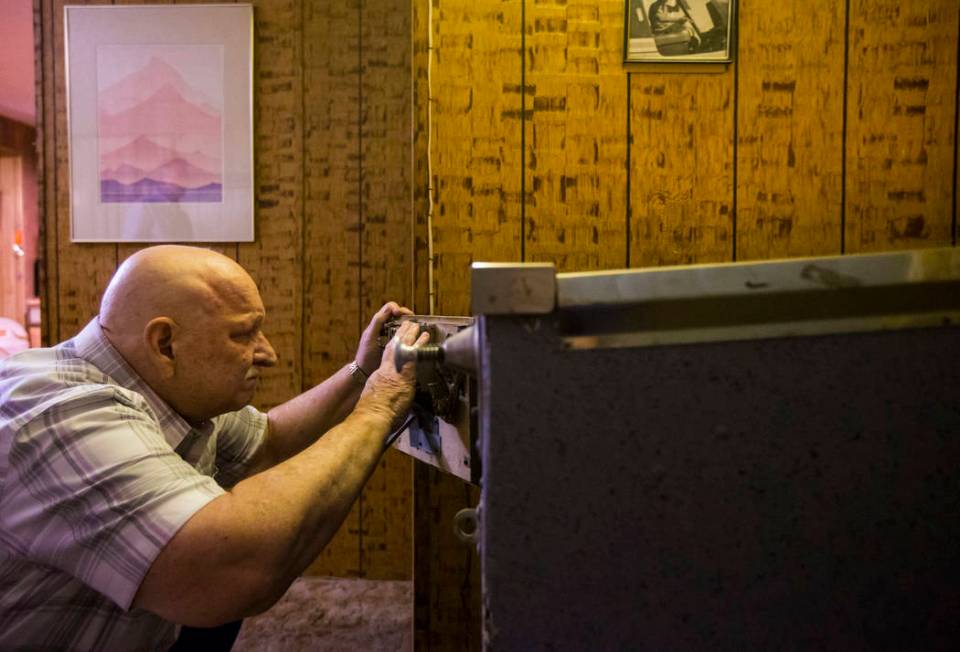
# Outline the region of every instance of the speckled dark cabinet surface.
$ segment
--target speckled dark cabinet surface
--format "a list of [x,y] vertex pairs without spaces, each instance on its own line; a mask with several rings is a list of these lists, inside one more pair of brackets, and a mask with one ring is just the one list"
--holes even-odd
[[960,649],[960,375],[960,327],[646,348],[573,351],[563,349],[550,319],[487,317],[482,418],[483,474],[481,552],[487,650],[893,650]]

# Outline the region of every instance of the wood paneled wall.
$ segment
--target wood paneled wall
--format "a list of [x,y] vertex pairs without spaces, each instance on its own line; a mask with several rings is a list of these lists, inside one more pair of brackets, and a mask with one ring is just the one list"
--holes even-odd
[[739,1],[739,47],[734,64],[695,67],[622,64],[623,0],[506,0],[494,3],[441,0],[432,2],[430,87],[434,254],[438,305],[463,309],[468,288],[462,266],[471,260],[552,260],[564,271],[829,254],[949,245],[955,240],[958,6],[955,0],[887,0]]
[[[212,247],[239,261],[257,281],[267,309],[266,330],[281,360],[266,374],[255,403],[267,409],[322,380],[351,359],[360,333],[372,313],[387,299],[413,305],[414,295],[411,217],[411,6],[406,0],[376,1],[264,0],[255,2],[255,174],[256,242]],[[40,147],[42,180],[41,212],[45,238],[44,321],[46,342],[56,342],[74,335],[97,312],[100,295],[117,265],[142,245],[72,244],[69,238],[69,182],[63,48],[63,10],[64,0],[36,0]],[[407,457],[390,451],[336,537],[311,568],[313,573],[388,579],[410,579],[412,552],[412,463]]]
[[[734,64],[705,66],[622,64],[624,0],[414,0],[418,12],[428,17],[415,21],[415,51],[432,53],[414,58],[417,99],[418,130],[429,130],[436,311],[462,312],[469,304],[467,265],[473,260],[554,261],[561,271],[650,266],[848,253],[950,245],[956,242],[958,28],[960,23],[957,0],[740,0],[738,46]],[[453,480],[429,476],[417,492],[417,643],[419,649],[468,649],[474,645],[479,607],[475,564],[445,531],[455,510],[477,501]]]

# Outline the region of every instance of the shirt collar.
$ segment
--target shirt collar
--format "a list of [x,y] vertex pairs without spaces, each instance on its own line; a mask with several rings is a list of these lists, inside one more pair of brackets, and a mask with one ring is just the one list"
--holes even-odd
[[94,365],[117,385],[140,394],[146,401],[155,414],[164,437],[174,450],[194,429],[200,434],[206,434],[213,429],[212,421],[207,421],[195,428],[165,402],[156,393],[134,370],[108,340],[100,326],[98,317],[94,317],[74,339],[75,350],[78,356]]

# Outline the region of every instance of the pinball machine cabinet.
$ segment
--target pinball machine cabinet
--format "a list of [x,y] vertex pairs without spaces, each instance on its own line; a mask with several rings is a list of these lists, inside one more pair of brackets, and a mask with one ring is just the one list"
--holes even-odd
[[473,296],[478,328],[478,431],[481,495],[476,536],[482,575],[485,650],[566,650],[955,649],[960,637],[960,327],[960,256],[954,248],[919,252],[585,274],[554,274],[552,268],[516,266],[474,268]]

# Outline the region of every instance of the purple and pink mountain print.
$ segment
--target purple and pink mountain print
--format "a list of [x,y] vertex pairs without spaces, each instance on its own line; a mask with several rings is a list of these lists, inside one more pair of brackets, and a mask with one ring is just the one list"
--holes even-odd
[[184,202],[222,202],[222,112],[197,88],[191,86],[177,68],[163,56],[158,54],[149,58],[146,64],[98,92],[98,126],[100,198],[103,203]]

